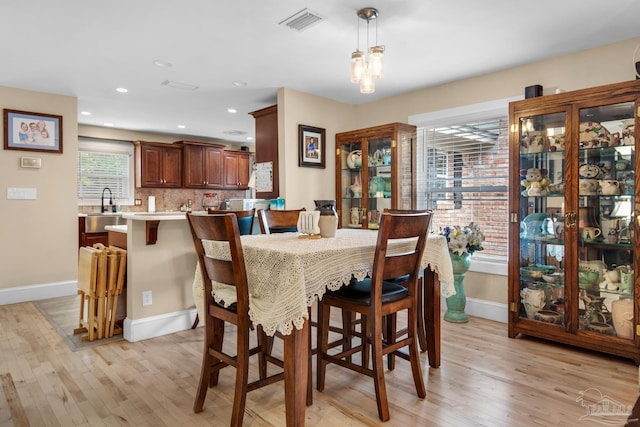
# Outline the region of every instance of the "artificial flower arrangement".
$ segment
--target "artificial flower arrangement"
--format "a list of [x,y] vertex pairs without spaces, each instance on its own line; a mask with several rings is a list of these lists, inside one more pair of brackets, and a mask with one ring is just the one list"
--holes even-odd
[[445,236],[447,240],[449,249],[453,253],[460,255],[467,253],[471,255],[476,251],[480,251],[484,249],[481,243],[486,239],[477,225],[472,222],[470,224],[463,227],[457,225],[452,227],[447,226],[443,228],[441,226],[439,234]]

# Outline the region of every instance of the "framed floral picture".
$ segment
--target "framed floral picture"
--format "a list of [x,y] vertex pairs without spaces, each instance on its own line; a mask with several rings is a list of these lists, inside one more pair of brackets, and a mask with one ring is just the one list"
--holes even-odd
[[299,125],[299,167],[308,167],[325,168],[325,163],[326,155],[325,148],[326,144],[325,137],[325,129],[303,125]]
[[58,153],[62,153],[63,149],[62,126],[62,116],[38,113],[4,109],[4,149],[11,150],[37,151]]

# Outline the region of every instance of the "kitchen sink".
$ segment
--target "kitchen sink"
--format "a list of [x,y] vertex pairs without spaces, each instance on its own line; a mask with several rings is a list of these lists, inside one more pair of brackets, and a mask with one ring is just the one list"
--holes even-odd
[[85,233],[102,233],[106,231],[104,227],[110,225],[126,225],[127,220],[123,218],[121,214],[105,213],[100,214],[88,214],[85,218]]

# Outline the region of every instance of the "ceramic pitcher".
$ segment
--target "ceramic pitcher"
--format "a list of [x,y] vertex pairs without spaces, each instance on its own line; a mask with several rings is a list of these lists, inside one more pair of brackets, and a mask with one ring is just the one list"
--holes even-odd
[[621,338],[632,339],[633,337],[633,299],[621,299],[612,302],[612,318],[617,336]]

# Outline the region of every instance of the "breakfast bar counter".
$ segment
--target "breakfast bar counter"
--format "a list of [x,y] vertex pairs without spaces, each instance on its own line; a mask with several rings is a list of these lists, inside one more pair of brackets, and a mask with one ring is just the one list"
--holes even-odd
[[[190,229],[184,212],[160,212],[156,213],[124,213],[123,218],[127,219],[127,316],[124,322],[124,338],[133,342],[189,329],[193,323],[196,313],[194,306],[192,287],[196,261]],[[155,241],[149,244],[150,223],[155,231]]]

